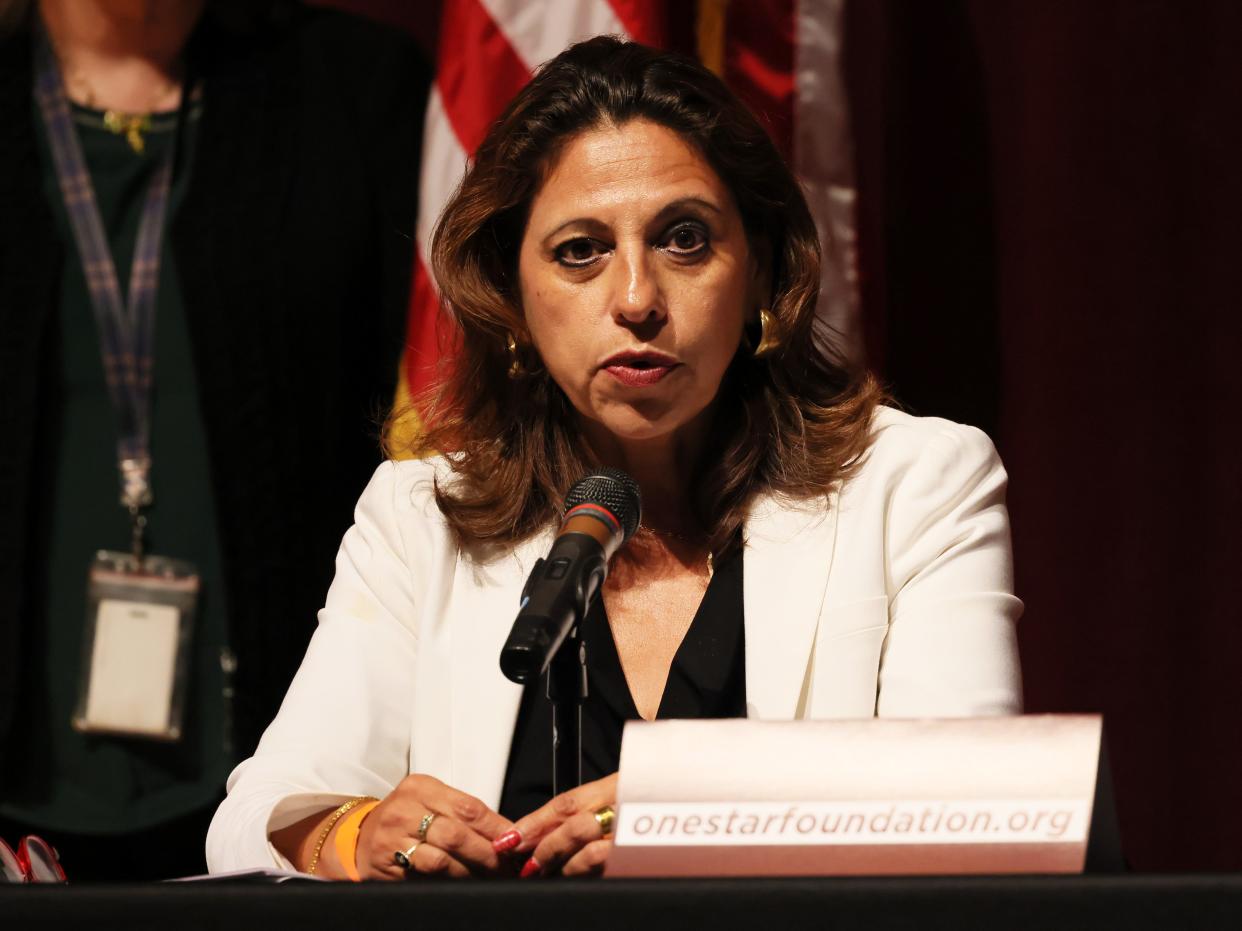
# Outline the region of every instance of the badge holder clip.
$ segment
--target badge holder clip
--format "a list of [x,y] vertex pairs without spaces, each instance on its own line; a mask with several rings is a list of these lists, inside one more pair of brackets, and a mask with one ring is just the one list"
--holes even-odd
[[76,731],[174,742],[182,736],[190,649],[201,577],[189,562],[144,553],[146,519],[141,510],[151,499],[145,488],[134,494],[128,484],[122,501],[131,514],[132,544],[130,553],[100,550],[89,567],[86,623],[84,631],[79,698],[72,722]]

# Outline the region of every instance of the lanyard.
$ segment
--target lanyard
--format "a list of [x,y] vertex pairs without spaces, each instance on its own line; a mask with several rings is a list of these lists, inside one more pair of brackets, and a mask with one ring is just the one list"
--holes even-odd
[[132,516],[134,556],[141,565],[145,519],[141,510],[151,504],[150,408],[153,371],[153,340],[163,227],[167,211],[175,149],[172,145],[158,165],[146,191],[131,270],[128,304],[122,299],[115,266],[78,136],[73,126],[62,78],[47,36],[41,26],[35,29],[34,93],[46,127],[58,181],[84,273],[100,340],[105,378],[118,425],[117,456],[122,504]]

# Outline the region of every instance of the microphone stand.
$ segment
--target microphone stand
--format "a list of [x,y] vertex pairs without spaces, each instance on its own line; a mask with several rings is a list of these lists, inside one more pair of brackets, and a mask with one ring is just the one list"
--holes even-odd
[[547,696],[552,704],[553,794],[557,794],[582,785],[582,707],[588,694],[588,675],[586,661],[586,647],[581,635],[582,614],[581,614],[549,664],[546,675]]
[[583,477],[568,490],[560,529],[546,558],[537,559],[523,588],[517,617],[500,654],[500,669],[509,680],[527,685],[537,673],[544,673],[546,693],[552,706],[553,790],[555,795],[583,784],[582,709],[588,694],[588,674],[582,628],[592,601],[599,596],[607,574],[607,562],[637,529],[641,512],[641,493],[637,482],[620,470],[604,468]]

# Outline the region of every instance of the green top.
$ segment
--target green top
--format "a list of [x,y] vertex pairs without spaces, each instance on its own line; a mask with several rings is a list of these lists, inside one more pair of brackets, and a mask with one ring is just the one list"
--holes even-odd
[[[42,566],[45,616],[24,618],[28,693],[21,696],[12,758],[5,761],[0,813],[48,829],[101,835],[139,830],[207,806],[219,797],[233,761],[228,730],[226,605],[208,447],[185,308],[167,233],[186,189],[200,106],[194,106],[184,128],[166,222],[156,306],[154,382],[151,434],[153,505],[148,511],[147,552],[193,562],[203,585],[193,632],[182,740],[176,743],[77,733],[70,723],[80,688],[87,570],[97,549],[129,550],[129,517],[119,503],[115,418],[104,377],[98,333],[78,253],[65,213],[45,133],[39,132],[45,196],[53,207],[65,257],[60,278],[57,324],[60,358],[59,407],[44,414],[59,417],[54,448],[42,451],[43,462],[54,471],[52,501],[38,512],[50,539]],[[103,113],[74,106],[73,116],[123,292],[128,290],[130,270],[145,191],[158,161],[174,142],[176,119],[171,115],[157,115],[145,137],[144,153],[135,153],[125,139],[104,127]],[[44,130],[36,105],[35,124]]]

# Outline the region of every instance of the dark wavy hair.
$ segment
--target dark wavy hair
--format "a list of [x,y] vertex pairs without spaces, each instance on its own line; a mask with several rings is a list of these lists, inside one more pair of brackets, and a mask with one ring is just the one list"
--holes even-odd
[[[816,314],[821,258],[817,232],[801,189],[759,122],[714,74],[688,58],[606,36],[575,44],[542,67],[491,128],[434,230],[431,261],[458,352],[440,371],[435,385],[415,401],[424,429],[400,442],[402,412],[393,413],[385,430],[390,455],[445,454],[455,476],[435,489],[439,507],[461,546],[516,543],[557,519],[565,492],[594,463],[579,435],[572,405],[536,358],[525,324],[517,275],[519,250],[531,202],[566,143],[584,131],[641,119],[665,126],[697,149],[731,191],[766,281],[780,342],[776,351],[756,359],[753,334],[743,340],[718,392],[708,442],[693,475],[694,511],[715,552],[725,552],[737,539],[748,505],[762,491],[802,500],[824,495],[849,475],[868,445],[872,415],[883,394],[871,376],[839,359]],[[514,335],[523,374],[512,378],[507,339]]]

